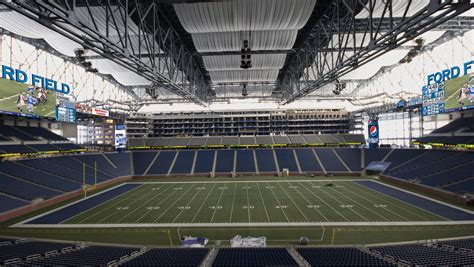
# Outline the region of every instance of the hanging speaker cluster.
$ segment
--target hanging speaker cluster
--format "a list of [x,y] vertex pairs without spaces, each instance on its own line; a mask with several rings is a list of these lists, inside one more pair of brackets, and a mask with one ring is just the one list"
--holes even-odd
[[335,89],[334,88],[333,93],[336,95],[340,95],[340,94],[346,87],[346,83],[342,83],[338,80],[336,80]]
[[85,52],[85,50],[81,48],[77,48],[79,49],[74,50],[76,57],[79,61],[79,64],[85,67],[86,72],[97,73],[98,71],[97,69],[92,67],[92,63],[90,61],[86,61]]
[[249,46],[249,41],[247,40],[243,40],[243,44],[241,50],[241,63],[240,68],[244,69],[248,69],[252,67],[251,62],[251,53],[250,55],[251,50]]
[[245,97],[248,95],[247,88],[247,83],[243,83],[242,86],[242,96]]

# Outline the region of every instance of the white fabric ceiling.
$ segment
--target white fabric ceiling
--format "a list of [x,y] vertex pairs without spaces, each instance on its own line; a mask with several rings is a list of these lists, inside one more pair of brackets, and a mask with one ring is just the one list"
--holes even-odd
[[[192,38],[197,51],[202,52],[231,51],[239,51],[242,46],[242,41],[247,38],[243,38],[241,32],[220,32],[218,33],[196,33],[192,34]],[[271,30],[267,31],[252,31],[249,39],[249,45],[252,50],[278,50],[291,49],[296,39],[298,31],[296,30]]]
[[274,30],[301,29],[306,23],[312,12],[316,2],[315,0],[238,0],[227,2],[209,2],[189,4],[175,4],[174,8],[181,23],[188,33],[218,32],[253,31]]
[[[287,50],[292,48],[296,40],[298,32],[307,22],[313,11],[317,0],[232,0],[234,1],[174,4],[174,8],[183,28],[191,34],[197,52],[217,52],[240,51],[243,46],[243,41],[248,39],[250,49],[254,51],[277,50]],[[278,75],[278,69],[282,68],[287,54],[253,54],[251,57],[252,69],[242,70],[240,56],[231,55],[223,56],[204,56],[203,60],[206,68],[210,73],[211,78],[214,83],[239,82],[274,82]]]
[[278,70],[234,70],[230,71],[214,71],[210,72],[211,79],[216,83],[235,82],[271,82],[276,80],[278,75]]
[[[394,17],[403,17],[408,5],[410,5],[408,11],[406,15],[407,17],[412,16],[429,4],[430,0],[418,0],[414,1],[410,0],[398,0],[392,2],[392,11]],[[375,1],[374,11],[372,17],[374,18],[378,18],[382,17],[383,13],[384,13],[385,1]],[[359,12],[356,16],[357,19],[363,19],[369,17],[369,12],[370,0],[364,9]]]
[[[76,42],[71,40],[44,26],[14,11],[1,11],[0,27],[19,35],[34,39],[43,39],[54,49],[64,55],[71,57],[77,56],[74,51],[82,46]],[[148,85],[151,83],[142,77],[130,71],[107,59],[100,59],[96,60],[88,60],[92,62],[92,67],[97,68],[102,73],[111,75],[120,83],[124,85]],[[105,11],[100,8],[91,7],[91,12],[95,17],[99,31],[105,32]],[[76,15],[78,19],[92,23],[88,17],[89,16],[85,8],[76,8]],[[132,51],[138,53],[138,39],[136,35],[130,35],[130,47],[134,47]],[[112,33],[110,39],[118,42],[118,36]],[[97,55],[97,54],[87,50],[85,56]],[[137,26],[130,22],[129,27],[136,30]],[[145,47],[142,45],[142,53],[145,53]],[[113,14],[117,16],[121,14]]]
[[[240,66],[241,56],[239,55],[221,55],[219,56],[203,56],[203,61],[205,66],[207,70],[211,71],[222,70],[241,70]],[[284,64],[286,56],[285,54],[257,54],[252,56],[252,69],[281,69]]]

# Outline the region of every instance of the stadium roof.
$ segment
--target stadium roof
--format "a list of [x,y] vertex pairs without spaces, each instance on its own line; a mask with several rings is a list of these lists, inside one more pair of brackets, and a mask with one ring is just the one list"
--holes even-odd
[[[274,105],[288,104],[296,100],[300,103],[309,100],[308,105],[314,105],[314,100],[327,101],[318,105],[331,107],[334,101],[354,105],[355,100],[365,105],[379,101],[379,94],[392,99],[414,96],[416,91],[402,88],[393,92],[360,93],[381,71],[409,61],[427,47],[432,48],[474,28],[472,4],[468,1],[445,1],[438,5],[428,0],[369,1],[365,0],[269,0],[185,1],[181,0],[115,1],[68,1],[16,1],[3,3],[0,27],[20,36],[45,40],[49,46],[66,57],[87,60],[99,73],[108,74],[139,97],[133,100],[144,106],[143,110],[152,111],[159,103],[195,103],[205,106],[232,103],[260,103]],[[344,92],[334,95],[336,83],[345,85]],[[248,95],[242,97],[244,87]],[[468,40],[473,40],[471,30]]]

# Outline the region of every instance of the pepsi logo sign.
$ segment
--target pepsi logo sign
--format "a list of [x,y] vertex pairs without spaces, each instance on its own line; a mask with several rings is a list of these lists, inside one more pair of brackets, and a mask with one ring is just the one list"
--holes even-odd
[[369,132],[371,136],[376,136],[377,134],[378,129],[377,128],[376,126],[370,126]]

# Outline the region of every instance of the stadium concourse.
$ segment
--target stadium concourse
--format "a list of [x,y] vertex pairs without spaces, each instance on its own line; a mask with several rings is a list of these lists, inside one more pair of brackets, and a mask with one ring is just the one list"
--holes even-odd
[[17,0],[0,2],[0,266],[474,266],[474,2],[466,0],[151,0],[145,1]]

